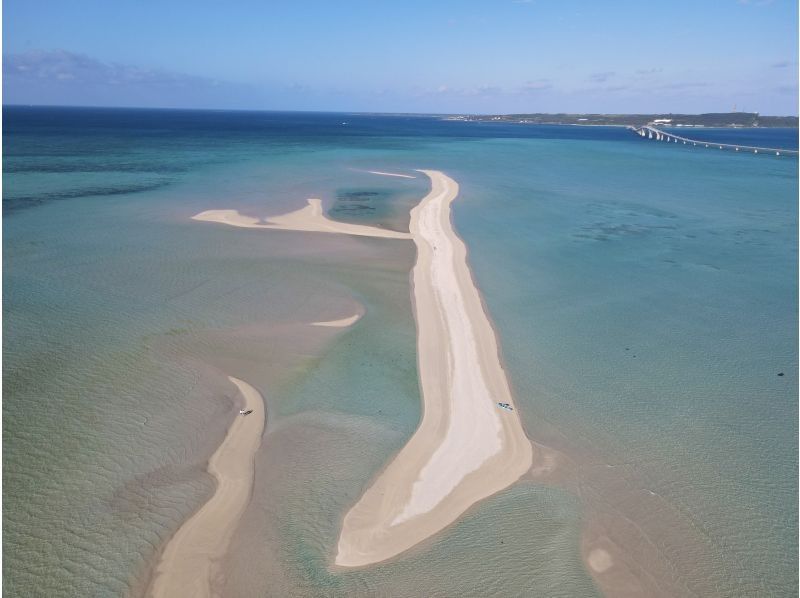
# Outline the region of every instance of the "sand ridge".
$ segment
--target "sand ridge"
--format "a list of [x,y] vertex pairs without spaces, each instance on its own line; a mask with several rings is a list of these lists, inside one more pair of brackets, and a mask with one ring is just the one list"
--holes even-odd
[[413,179],[417,178],[415,176],[411,175],[396,173],[392,173],[381,171],[375,171],[371,170],[367,173],[386,176]]
[[432,190],[411,213],[411,233],[419,252],[412,274],[417,323],[418,364],[424,407],[423,418],[415,434],[345,516],[334,563],[342,567],[360,567],[392,558],[450,525],[473,504],[510,486],[532,466],[532,447],[523,430],[516,412],[500,408],[498,402],[514,406],[509,384],[500,361],[497,341],[466,261],[466,247],[451,226],[450,205],[458,194],[458,183],[439,171],[422,170],[431,180]]
[[327,327],[346,327],[350,326],[356,322],[361,318],[361,314],[355,314],[352,316],[343,318],[335,320],[315,322],[310,325],[316,326]]
[[[311,199],[305,208],[263,222],[231,210],[211,210],[195,215],[194,219],[242,227],[324,232],[414,240],[418,254],[412,273],[417,333],[418,365],[424,410],[422,420],[415,434],[344,517],[334,564],[341,567],[359,567],[390,559],[449,526],[473,504],[510,486],[532,466],[532,447],[513,408],[513,397],[500,360],[497,340],[467,263],[467,248],[454,231],[451,220],[451,204],[459,193],[457,182],[437,170],[419,170],[431,180],[431,190],[411,212],[409,234],[326,219],[319,199]],[[352,318],[314,323],[325,326],[347,326]]]
[[225,209],[208,210],[192,216],[192,220],[220,223],[242,228],[275,229],[297,231],[335,233],[372,237],[399,239],[411,239],[410,234],[371,226],[353,224],[332,220],[325,216],[320,198],[309,198],[306,206],[298,210],[282,215],[270,217],[263,221],[257,218],[240,214],[237,210]]
[[265,408],[263,398],[257,390],[242,380],[230,377],[230,381],[236,386],[243,400],[239,409],[254,411],[247,416],[238,415],[229,428],[225,438],[208,462],[208,472],[215,478],[217,486],[213,495],[197,512],[184,523],[167,543],[156,569],[148,595],[154,598],[172,598],[178,596],[189,596],[203,598],[212,596],[212,581],[217,574],[219,562],[226,552],[231,538],[250,499],[255,474],[254,457],[260,445],[265,422]]

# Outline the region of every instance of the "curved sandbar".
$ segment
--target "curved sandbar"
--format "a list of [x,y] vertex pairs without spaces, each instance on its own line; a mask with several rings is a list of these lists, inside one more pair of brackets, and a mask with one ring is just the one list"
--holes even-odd
[[367,171],[368,173],[373,174],[387,176],[413,179],[417,177],[411,175],[396,173],[392,173],[381,171],[374,171],[370,170],[372,171]]
[[204,211],[191,218],[195,220],[215,222],[245,228],[280,229],[286,230],[316,232],[337,233],[361,236],[403,239],[411,239],[410,234],[376,227],[348,223],[332,220],[325,216],[320,199],[313,198],[308,200],[308,205],[298,210],[282,215],[271,217],[264,221],[260,219],[243,215],[236,210],[225,209]]
[[356,322],[361,318],[361,314],[355,314],[355,315],[348,317],[335,320],[314,322],[310,325],[316,326],[327,327],[334,327],[341,328],[350,326]]
[[515,411],[502,410],[496,403],[513,403],[508,381],[500,361],[496,337],[486,314],[466,261],[466,248],[452,227],[449,206],[458,194],[458,184],[441,172],[422,170],[432,181],[432,190],[411,213],[410,231],[419,251],[413,271],[414,295],[417,323],[418,365],[424,408],[423,418],[415,434],[344,518],[335,563],[346,568],[364,566],[394,557],[450,525],[471,505],[511,485],[532,466],[532,449]]
[[335,561],[339,567],[360,567],[392,558],[447,527],[473,504],[508,487],[532,466],[532,449],[515,411],[502,410],[497,403],[513,404],[509,384],[500,361],[497,341],[468,267],[465,246],[451,226],[450,205],[459,192],[457,182],[438,171],[419,170],[431,179],[431,192],[411,211],[410,234],[328,220],[323,214],[320,200],[310,200],[306,208],[262,222],[232,210],[211,210],[197,215],[193,219],[219,222],[242,227],[327,232],[414,240],[419,254],[412,273],[417,325],[418,364],[424,411],[418,430],[344,518]]
[[201,598],[212,596],[212,583],[217,572],[218,562],[226,552],[232,535],[250,499],[254,478],[254,456],[260,445],[265,420],[263,399],[257,390],[242,380],[228,377],[238,388],[243,399],[242,409],[254,411],[246,416],[237,416],[230,427],[224,440],[209,461],[207,469],[217,482],[216,492],[195,514],[182,525],[167,544],[156,569],[149,595],[155,598],[172,598],[178,596]]

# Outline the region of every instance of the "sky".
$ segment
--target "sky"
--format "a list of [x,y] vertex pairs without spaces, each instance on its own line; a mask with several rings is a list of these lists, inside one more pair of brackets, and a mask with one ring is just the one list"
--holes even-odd
[[290,110],[450,113],[585,112],[620,113],[753,111],[765,114],[796,115],[798,111],[798,0],[267,0],[3,0],[3,104],[28,104]]

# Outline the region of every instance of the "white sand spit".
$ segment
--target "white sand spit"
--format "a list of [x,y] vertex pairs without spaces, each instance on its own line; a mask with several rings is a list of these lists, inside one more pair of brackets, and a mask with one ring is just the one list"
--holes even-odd
[[310,325],[316,326],[329,327],[346,327],[350,326],[360,319],[360,314],[355,314],[355,315],[348,317],[340,319],[328,321],[314,322]]
[[178,530],[168,542],[157,566],[149,595],[155,598],[170,598],[181,596],[203,598],[212,596],[212,582],[219,573],[220,560],[226,552],[231,538],[250,499],[254,478],[254,456],[260,445],[265,419],[264,401],[258,391],[244,381],[229,376],[230,381],[236,385],[243,400],[239,408],[254,411],[246,416],[238,415],[230,427],[224,440],[209,461],[207,469],[216,480],[217,488],[211,498],[190,518]]
[[[418,366],[424,408],[422,420],[415,434],[344,517],[334,562],[340,567],[361,567],[393,558],[450,525],[472,505],[512,485],[532,464],[532,447],[521,426],[500,359],[497,340],[469,270],[466,247],[454,231],[451,220],[451,204],[458,195],[458,183],[439,171],[419,170],[431,179],[431,191],[411,212],[410,233],[402,233],[366,226],[341,223],[324,217],[320,200],[311,198],[307,207],[263,222],[231,210],[210,210],[193,218],[243,227],[327,232],[414,240],[418,257],[412,273],[417,334]],[[314,323],[323,326],[345,326],[354,323],[354,318]],[[501,402],[512,409],[500,408]]]
[[414,297],[417,322],[418,365],[424,405],[424,415],[416,433],[344,518],[335,561],[341,567],[359,567],[386,560],[405,551],[451,524],[473,504],[508,487],[531,467],[532,449],[515,411],[499,408],[498,403],[513,405],[509,384],[499,358],[497,341],[466,261],[466,247],[452,228],[450,206],[458,194],[457,182],[438,171],[419,171],[431,178],[432,190],[411,213],[411,234],[419,252],[413,271]]
[[368,173],[379,175],[396,177],[413,179],[418,178],[412,175],[403,174],[397,173],[392,173],[380,171],[375,171],[369,170]]
[[410,234],[376,227],[348,223],[332,220],[325,216],[320,199],[313,198],[308,200],[308,205],[298,210],[282,215],[270,217],[264,221],[257,218],[242,215],[238,211],[226,209],[204,211],[191,218],[195,220],[221,223],[244,228],[277,229],[299,231],[337,233],[361,236],[401,239],[410,239]]

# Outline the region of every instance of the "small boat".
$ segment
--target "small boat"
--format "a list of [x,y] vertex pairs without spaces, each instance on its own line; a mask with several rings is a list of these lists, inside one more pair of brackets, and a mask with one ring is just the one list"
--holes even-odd
[[243,410],[239,410],[239,414],[243,416],[246,416],[252,413],[253,411],[252,409],[248,410],[247,410],[241,409]]
[[500,407],[509,411],[513,411],[514,410],[512,406],[508,403],[505,403],[499,402],[496,404]]

